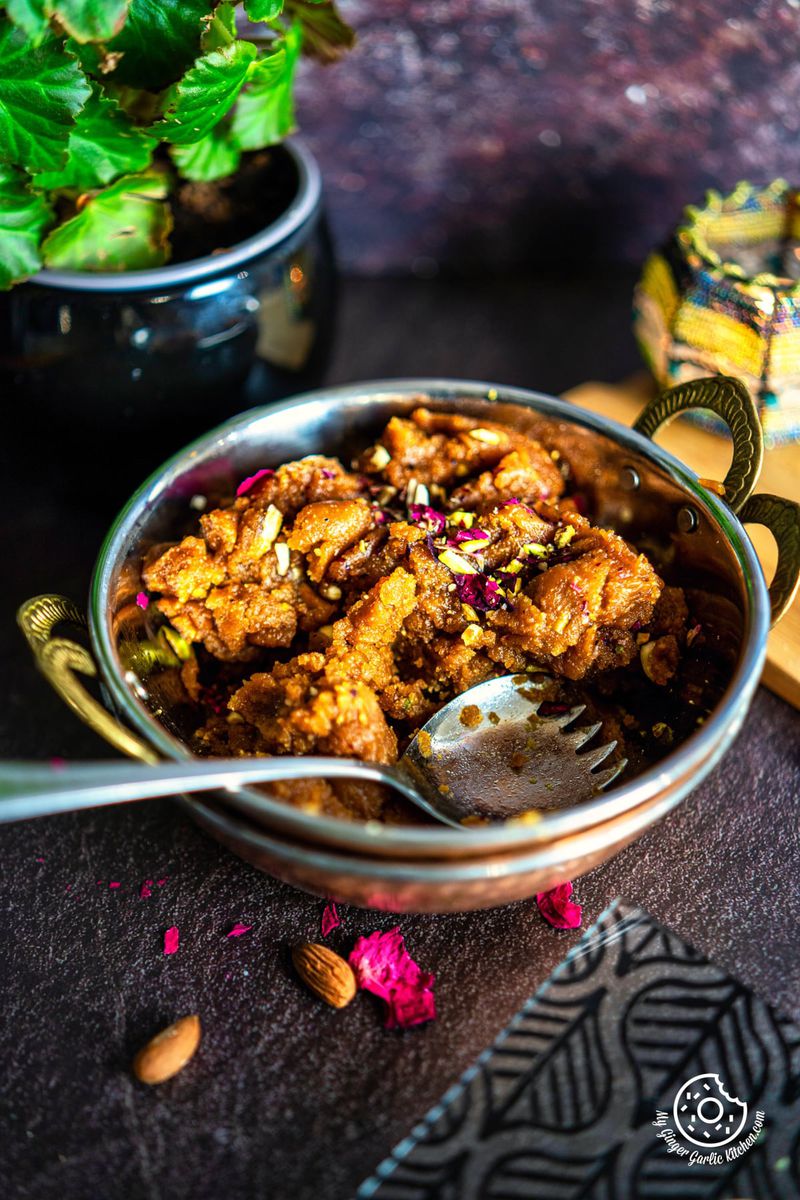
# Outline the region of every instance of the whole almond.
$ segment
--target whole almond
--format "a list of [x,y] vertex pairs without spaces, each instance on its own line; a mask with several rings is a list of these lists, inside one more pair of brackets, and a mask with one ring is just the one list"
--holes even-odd
[[311,990],[332,1007],[339,1009],[350,1003],[356,994],[357,986],[355,976],[349,964],[340,956],[325,946],[312,943],[302,943],[294,947],[292,954],[293,963],[300,977]]
[[185,1067],[197,1050],[201,1036],[200,1017],[192,1014],[177,1021],[164,1029],[152,1038],[138,1053],[133,1061],[132,1067],[134,1075],[142,1082],[148,1084],[162,1083],[172,1077]]

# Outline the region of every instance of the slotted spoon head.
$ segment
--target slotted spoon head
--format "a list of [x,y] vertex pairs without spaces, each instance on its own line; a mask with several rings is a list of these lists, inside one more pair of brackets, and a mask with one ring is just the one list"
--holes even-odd
[[614,758],[611,766],[600,769],[613,755],[617,743],[596,738],[603,724],[576,725],[586,705],[580,705],[546,716],[538,715],[545,698],[526,679],[508,675],[486,681],[451,701],[437,712],[411,742],[397,766],[432,807],[452,821],[468,819],[508,820],[528,813],[572,806],[591,799],[612,782],[626,766],[626,759]]

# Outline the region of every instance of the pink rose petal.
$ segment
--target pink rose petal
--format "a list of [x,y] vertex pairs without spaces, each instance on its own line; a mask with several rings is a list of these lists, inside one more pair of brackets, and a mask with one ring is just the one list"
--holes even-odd
[[43,856],[39,856],[34,860],[38,863],[43,863],[45,862],[45,858]]
[[252,929],[253,925],[247,925],[237,922],[228,933],[227,938],[238,937]]
[[542,916],[554,927],[560,929],[569,929],[578,928],[582,922],[582,909],[580,905],[570,899],[573,893],[573,886],[571,882],[565,882],[545,892],[536,894],[536,902]]
[[169,955],[173,954],[178,950],[179,944],[179,932],[178,927],[174,926],[166,930],[164,937],[164,955]]
[[140,891],[140,898],[150,898],[152,894],[153,879],[147,879],[141,884]]
[[140,591],[136,596],[135,601],[136,605],[142,610],[146,610],[149,606],[150,600],[149,596],[144,592]]
[[244,479],[239,485],[236,490],[236,496],[239,497],[244,495],[251,490],[254,485],[263,478],[274,475],[274,470],[270,469],[261,469],[251,476]]
[[400,986],[394,992],[389,1001],[389,1008],[385,1023],[386,1029],[407,1028],[434,1019],[436,1015],[434,994],[430,988]]
[[160,879],[157,881],[157,886],[162,887],[167,881],[169,877],[165,877]]
[[108,885],[110,889],[117,889],[121,886],[120,882],[116,881],[110,881]]
[[423,971],[407,952],[398,926],[387,932],[377,931],[368,937],[357,940],[349,959],[360,988],[369,991],[383,999],[387,1005],[385,1028],[406,1028],[434,1018],[436,1014],[432,988],[436,977]]
[[335,902],[331,901],[326,904],[323,911],[321,921],[321,933],[323,938],[327,937],[333,930],[341,925],[341,922]]

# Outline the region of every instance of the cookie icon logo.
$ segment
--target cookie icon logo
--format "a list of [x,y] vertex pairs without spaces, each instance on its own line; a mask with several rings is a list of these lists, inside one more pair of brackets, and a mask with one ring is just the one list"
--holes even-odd
[[718,1075],[710,1073],[695,1076],[682,1085],[674,1099],[673,1116],[677,1130],[691,1143],[708,1148],[717,1148],[727,1145],[741,1133],[747,1119],[748,1105],[737,1098],[729,1095]]

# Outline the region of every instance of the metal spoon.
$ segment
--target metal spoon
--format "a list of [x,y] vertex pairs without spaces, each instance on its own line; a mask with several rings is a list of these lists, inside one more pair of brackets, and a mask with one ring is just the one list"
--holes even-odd
[[601,722],[584,728],[570,728],[586,707],[582,704],[553,716],[540,717],[537,712],[544,699],[524,676],[504,676],[484,682],[450,701],[425,724],[396,764],[389,766],[344,758],[314,757],[279,757],[223,759],[196,759],[181,763],[146,764],[105,762],[58,767],[8,762],[0,764],[0,822],[4,822],[166,795],[226,788],[232,791],[246,785],[282,780],[321,778],[346,778],[372,781],[390,786],[438,821],[464,832],[466,823],[507,820],[535,810],[573,805],[590,798],[615,779],[627,764],[622,758],[600,773],[597,769],[616,748],[616,740],[593,749],[584,749],[601,728]]

